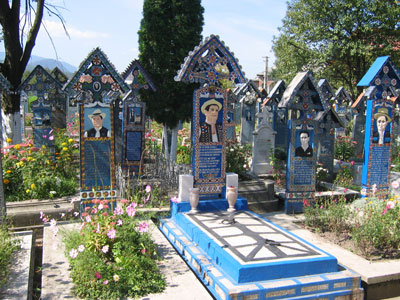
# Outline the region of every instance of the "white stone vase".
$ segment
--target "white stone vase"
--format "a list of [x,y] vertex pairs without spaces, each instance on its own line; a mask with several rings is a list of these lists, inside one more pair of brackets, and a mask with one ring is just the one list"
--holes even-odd
[[190,213],[197,213],[198,211],[197,207],[199,202],[199,188],[190,188],[189,191],[189,200],[191,207]]
[[229,206],[227,210],[228,212],[232,212],[236,210],[235,208],[236,200],[237,202],[237,197],[238,193],[237,192],[237,188],[233,186],[230,186],[226,188],[226,197]]

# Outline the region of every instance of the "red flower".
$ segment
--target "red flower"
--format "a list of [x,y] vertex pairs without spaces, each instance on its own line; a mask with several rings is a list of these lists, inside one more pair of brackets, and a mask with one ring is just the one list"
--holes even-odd
[[102,276],[101,275],[99,272],[95,272],[95,276],[97,279],[101,279]]

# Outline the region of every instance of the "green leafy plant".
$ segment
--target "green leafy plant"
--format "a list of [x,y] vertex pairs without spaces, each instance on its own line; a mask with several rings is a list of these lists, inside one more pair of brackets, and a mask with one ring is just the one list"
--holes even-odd
[[286,156],[281,149],[275,149],[275,152],[271,150],[270,161],[270,165],[272,166],[272,170],[270,172],[274,179],[276,184],[279,186],[284,187],[285,185],[285,162]]
[[350,214],[350,209],[346,204],[346,200],[344,196],[337,198],[326,198],[315,202],[311,204],[306,200],[303,201],[304,207],[305,224],[321,232],[331,231],[338,235],[349,230],[349,226],[347,222],[348,218]]
[[7,229],[6,225],[0,223],[0,288],[7,282],[8,276],[10,272],[11,261],[13,253],[19,249],[19,242],[17,239],[13,239],[10,233]]
[[353,160],[350,164],[346,164],[340,161],[339,164],[340,168],[338,174],[337,172],[336,177],[334,180],[334,184],[342,187],[349,188],[354,188],[354,183],[353,185],[354,180],[353,175],[353,168],[354,162]]
[[241,145],[235,140],[233,141],[228,141],[226,144],[226,172],[230,172],[237,173],[241,179],[249,178],[246,173],[250,170],[250,166],[252,146],[249,144],[245,145]]
[[400,206],[397,199],[392,198],[387,200],[367,199],[365,204],[361,209],[357,208],[356,213],[354,225],[352,228],[352,235],[356,244],[363,254],[367,256],[375,255],[378,253],[383,257],[400,257]]
[[[45,199],[75,194],[78,184],[77,173],[78,167],[72,163],[72,158],[75,151],[77,151],[78,145],[74,139],[68,136],[65,130],[57,130],[51,132],[46,138],[55,142],[55,153],[53,153],[44,145],[40,148],[33,146],[33,141],[28,139],[25,143],[10,145],[2,149],[2,156],[3,178],[5,197],[6,201],[19,201],[27,199]],[[7,141],[11,144],[11,139]]]
[[153,184],[153,186],[146,184],[140,179],[133,189],[127,189],[126,194],[126,198],[138,204],[139,207],[151,208],[160,207],[166,206],[169,202],[168,196],[165,191],[162,190],[158,184]]
[[352,138],[348,136],[338,136],[335,141],[334,148],[334,158],[339,160],[346,161],[350,160],[353,156],[354,154],[355,146],[357,142],[352,140]]
[[328,169],[322,167],[324,166],[320,163],[317,163],[316,173],[317,177],[317,181],[325,181],[329,178],[329,174]]
[[72,279],[75,285],[74,290],[77,296],[87,299],[117,299],[129,297],[133,298],[163,291],[166,284],[156,265],[157,255],[155,245],[152,241],[149,232],[149,226],[147,222],[138,218],[136,209],[137,203],[126,200],[121,200],[118,206],[111,213],[108,201],[95,199],[92,207],[88,207],[82,215],[83,221],[80,231],[71,232],[66,234],[64,240],[66,247],[66,254],[69,258]]

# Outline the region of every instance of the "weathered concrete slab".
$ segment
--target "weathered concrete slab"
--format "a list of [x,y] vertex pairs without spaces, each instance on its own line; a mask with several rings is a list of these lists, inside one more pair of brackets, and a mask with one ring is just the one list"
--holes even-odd
[[31,299],[32,297],[31,292],[32,294],[33,265],[34,249],[33,245],[34,241],[34,234],[30,231],[23,232],[19,232],[15,234],[15,238],[19,239],[21,242],[20,244],[21,248],[15,255],[7,285],[0,291],[0,299],[6,300],[25,299]]

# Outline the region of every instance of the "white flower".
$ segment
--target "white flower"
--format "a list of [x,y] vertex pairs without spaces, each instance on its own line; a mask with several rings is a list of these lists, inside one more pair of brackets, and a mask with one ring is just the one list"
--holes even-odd
[[398,181],[393,181],[391,184],[392,188],[394,189],[398,189],[400,186],[400,182]]
[[73,259],[77,257],[78,253],[79,252],[75,249],[71,249],[69,253],[70,257]]
[[106,245],[102,247],[102,251],[103,253],[107,253],[109,251],[109,247],[110,246]]
[[85,247],[82,243],[80,246],[79,244],[78,250],[79,252],[83,252],[85,249]]

